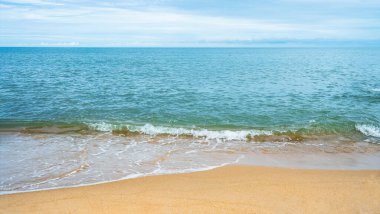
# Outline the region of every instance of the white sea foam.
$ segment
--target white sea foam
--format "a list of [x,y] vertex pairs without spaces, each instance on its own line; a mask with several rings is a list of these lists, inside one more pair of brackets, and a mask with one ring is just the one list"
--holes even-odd
[[374,88],[370,89],[371,91],[376,92],[380,92],[380,88]]
[[367,136],[378,137],[380,137],[380,128],[373,125],[363,124],[358,124],[354,127],[356,127],[356,129]]
[[99,122],[101,123],[87,123],[88,126],[92,129],[104,132],[110,132],[115,129],[119,128],[118,126],[110,124],[103,122]]
[[128,175],[118,179],[109,180],[105,181],[94,182],[90,183],[74,185],[62,186],[46,188],[38,189],[23,190],[7,191],[0,191],[0,195],[6,195],[18,193],[29,192],[37,192],[47,190],[51,190],[67,188],[79,187],[96,185],[101,184],[107,183],[124,180],[137,178],[141,177],[158,175],[173,174],[178,174],[189,173],[194,172],[205,171],[225,166],[230,165],[237,164],[245,157],[244,155],[240,155],[235,161],[223,163],[216,165],[202,167],[196,168],[190,168],[174,170],[168,170],[156,169],[151,172],[145,173],[141,173],[137,172],[133,174]]
[[214,139],[237,140],[245,140],[248,136],[265,135],[269,135],[273,134],[272,131],[258,130],[217,130],[197,129],[179,128],[159,126],[154,126],[151,124],[146,124],[142,126],[133,126],[129,125],[121,126],[114,125],[102,122],[103,123],[99,123],[87,124],[92,128],[99,131],[110,132],[117,129],[126,128],[131,131],[138,132],[144,134],[155,136],[161,134],[166,134],[178,136],[179,135],[190,135],[196,137],[203,137],[207,139]]

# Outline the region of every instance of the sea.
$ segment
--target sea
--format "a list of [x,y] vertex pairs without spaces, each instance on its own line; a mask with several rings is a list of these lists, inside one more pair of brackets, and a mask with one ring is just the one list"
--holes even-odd
[[229,164],[248,164],[281,167],[336,169],[380,169],[380,48],[44,48],[24,48],[2,47],[0,51],[0,194],[85,185],[152,175],[190,172],[210,169]]

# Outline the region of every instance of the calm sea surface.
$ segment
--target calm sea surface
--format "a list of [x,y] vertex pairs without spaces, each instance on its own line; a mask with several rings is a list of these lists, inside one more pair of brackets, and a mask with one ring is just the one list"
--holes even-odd
[[[379,160],[380,142],[380,48],[374,48],[259,49],[251,48],[234,49],[214,48],[0,48],[0,192],[19,191],[86,184],[152,174],[184,172],[205,169],[239,161],[264,150],[276,153],[299,151],[303,154],[328,153],[339,154],[343,153],[366,154]],[[356,165],[341,164],[349,168],[373,168],[380,164],[360,159]]]

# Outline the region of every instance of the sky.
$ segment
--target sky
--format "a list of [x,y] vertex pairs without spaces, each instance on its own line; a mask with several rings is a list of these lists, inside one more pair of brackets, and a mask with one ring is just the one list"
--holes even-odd
[[273,47],[314,46],[380,46],[380,0],[228,0],[91,0],[0,0],[0,46],[40,46],[47,47],[51,46],[106,47]]

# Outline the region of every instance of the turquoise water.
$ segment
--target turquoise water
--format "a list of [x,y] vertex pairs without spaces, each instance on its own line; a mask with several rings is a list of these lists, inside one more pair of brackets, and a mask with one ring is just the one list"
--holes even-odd
[[21,191],[83,185],[149,175],[198,171],[233,163],[310,168],[347,169],[380,169],[380,48],[308,48],[304,49],[208,48],[0,48],[0,194]]
[[0,126],[5,127],[79,124],[103,130],[110,127],[153,125],[163,127],[217,130],[237,130],[296,131],[316,134],[335,133],[344,135],[351,134],[358,134],[358,126],[365,126],[362,131],[373,137],[379,137],[380,111],[380,48],[306,49],[275,49],[171,48],[0,48],[1,73],[0,78]]

